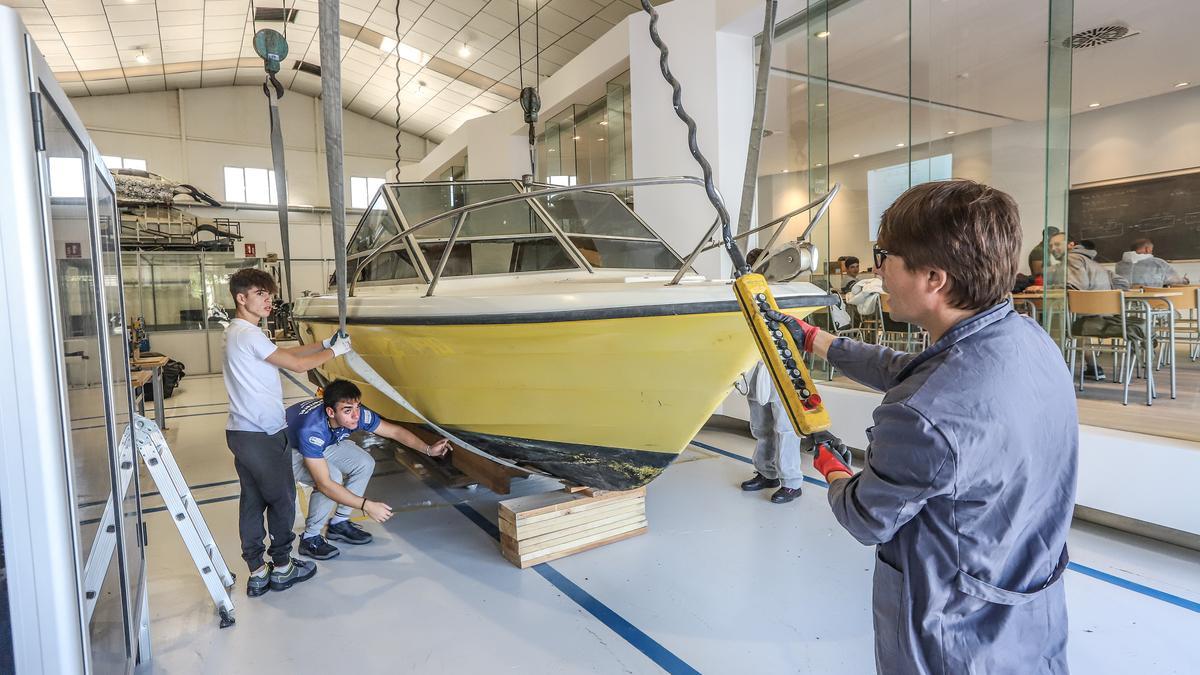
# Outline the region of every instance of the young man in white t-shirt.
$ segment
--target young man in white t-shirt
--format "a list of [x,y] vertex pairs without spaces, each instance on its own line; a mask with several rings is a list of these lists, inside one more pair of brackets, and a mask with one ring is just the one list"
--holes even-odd
[[[278,369],[284,368],[301,374],[351,350],[349,337],[339,333],[321,343],[279,348],[260,330],[259,323],[270,314],[277,284],[271,275],[259,269],[241,269],[230,277],[229,288],[236,305],[236,316],[225,332],[224,378],[230,402],[229,418],[226,429],[227,443],[234,456],[241,489],[239,527],[243,557],[251,571],[246,593],[253,598],[271,590],[281,591],[312,577],[316,571],[315,563],[291,558],[295,512],[295,484],[287,438],[282,389]],[[265,549],[262,538],[270,532],[271,548]],[[271,564],[263,564],[264,550],[270,555]],[[262,523],[266,511],[267,533]]]

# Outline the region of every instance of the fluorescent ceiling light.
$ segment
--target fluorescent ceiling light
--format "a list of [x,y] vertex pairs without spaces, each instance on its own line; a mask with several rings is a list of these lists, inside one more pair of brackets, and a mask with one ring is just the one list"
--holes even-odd
[[1101,104],[1098,102],[1093,102],[1088,105],[1089,108],[1096,108],[1100,107]]
[[458,51],[458,56],[465,59],[471,57],[471,50],[469,46],[464,42],[462,46]]
[[1183,81],[1178,83],[1174,85],[1176,89],[1177,88],[1181,88],[1186,87],[1190,85],[1190,82]]
[[390,54],[394,52],[398,58],[404,59],[421,66],[427,64],[430,59],[429,55],[416,48],[396,40],[390,37],[384,36],[382,39],[379,47],[382,52]]
[[818,38],[827,38],[831,34],[829,31],[825,30],[826,31],[821,31],[816,33],[815,36]]
[[145,54],[144,50],[140,50],[138,55],[134,59],[140,64],[145,65],[150,63],[149,57]]
[[861,153],[856,153],[851,156],[854,158],[859,158],[861,157]]

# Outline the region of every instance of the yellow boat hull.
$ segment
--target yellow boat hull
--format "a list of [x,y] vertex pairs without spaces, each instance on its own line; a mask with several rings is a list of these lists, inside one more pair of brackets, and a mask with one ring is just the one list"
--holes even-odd
[[[740,312],[727,312],[483,325],[349,324],[348,329],[356,351],[419,410],[439,424],[483,442],[489,452],[598,487],[626,489],[647,483],[684,449],[731,390],[735,380],[755,363],[759,355]],[[323,377],[354,380],[364,391],[363,403],[390,419],[414,423],[419,420],[365,383],[338,358],[320,368]],[[329,333],[331,324],[300,320],[301,335]],[[615,464],[573,476],[564,466],[570,464]],[[787,311],[802,318],[817,308],[801,307]]]

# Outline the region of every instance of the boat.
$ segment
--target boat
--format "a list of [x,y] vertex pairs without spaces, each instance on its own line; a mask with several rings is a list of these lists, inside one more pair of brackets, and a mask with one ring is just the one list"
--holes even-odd
[[[347,243],[347,329],[356,352],[425,416],[485,452],[513,464],[596,489],[627,490],[650,483],[684,449],[759,356],[728,279],[706,279],[690,269],[702,246],[682,257],[648,226],[620,196],[630,184],[699,183],[695,178],[663,178],[578,187],[532,186],[509,180],[391,183],[382,187]],[[294,316],[302,342],[318,341],[338,329],[338,298],[332,293],[295,299]],[[349,378],[363,389],[363,403],[385,417],[406,424],[420,420],[369,385],[339,357],[319,368],[318,379]],[[830,304],[833,297],[811,283],[793,281],[771,285],[780,307],[799,318]]]

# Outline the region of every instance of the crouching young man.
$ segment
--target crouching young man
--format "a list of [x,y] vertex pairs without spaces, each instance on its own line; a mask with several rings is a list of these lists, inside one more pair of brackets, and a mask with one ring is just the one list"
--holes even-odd
[[[348,437],[355,431],[371,432],[398,442],[430,456],[442,456],[448,451],[447,440],[443,438],[430,446],[402,427],[383,420],[379,415],[360,404],[361,390],[348,380],[334,380],[324,390],[323,397],[294,404],[285,411],[295,479],[314,488],[309,504],[305,528],[298,550],[301,555],[321,560],[333,558],[340,553],[338,548],[328,543],[326,539],[357,545],[371,543],[372,537],[349,519],[353,509],[360,509],[376,522],[385,522],[393,513],[387,504],[367,499],[364,495],[375,466],[374,458]],[[320,532],[328,519],[325,538]],[[337,506],[335,515],[330,519],[336,502]]]

